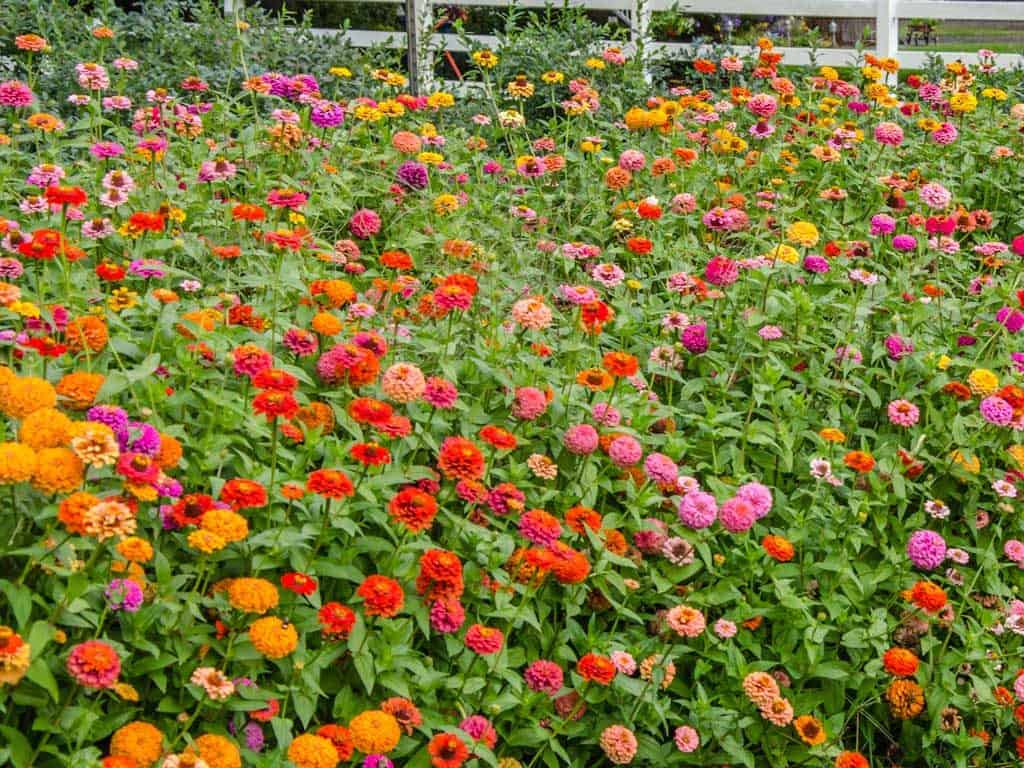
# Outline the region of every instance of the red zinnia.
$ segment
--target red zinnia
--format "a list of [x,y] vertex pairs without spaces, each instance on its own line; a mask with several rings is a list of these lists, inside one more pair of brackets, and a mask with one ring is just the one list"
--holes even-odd
[[318,469],[309,474],[307,481],[307,490],[326,498],[335,499],[341,499],[352,496],[354,492],[354,487],[348,476],[339,470],[327,469]]
[[382,401],[368,397],[360,397],[352,400],[348,407],[348,414],[358,423],[380,426],[386,423],[391,417],[393,413],[392,406]]
[[437,466],[448,479],[469,480],[479,480],[484,476],[485,470],[484,456],[478,447],[471,441],[462,437],[449,437],[442,443]]
[[298,572],[290,572],[285,574],[281,578],[281,583],[283,587],[296,594],[307,596],[316,591],[317,587],[317,582],[314,578]]
[[109,282],[117,282],[121,280],[126,276],[126,272],[125,268],[119,265],[108,262],[102,262],[95,267],[95,272],[100,279]]
[[294,417],[299,412],[299,405],[291,393],[272,390],[265,390],[260,392],[253,398],[252,406],[255,413],[263,415],[269,420],[280,417],[287,419]]
[[352,609],[340,603],[332,601],[324,604],[318,612],[318,618],[324,635],[341,639],[347,638],[354,626],[356,617]]
[[296,378],[283,370],[270,368],[259,372],[252,379],[252,383],[256,388],[264,390],[271,390],[279,392],[291,392],[296,389],[298,382]]
[[206,494],[189,494],[180,498],[171,508],[171,518],[178,527],[183,527],[191,525],[199,525],[204,514],[215,506],[214,499]]
[[232,218],[236,221],[248,221],[252,222],[261,221],[266,218],[266,213],[260,206],[252,204],[238,204],[232,208]]
[[266,490],[261,484],[255,481],[241,478],[232,478],[226,482],[220,493],[219,499],[228,504],[236,511],[245,508],[259,508],[266,505],[268,499]]
[[391,455],[388,449],[376,443],[359,443],[350,448],[350,455],[357,461],[365,466],[379,466],[391,463]]
[[45,191],[44,197],[48,203],[52,205],[69,206],[82,206],[87,202],[88,196],[83,188],[75,186],[69,186],[58,185],[48,187]]
[[507,430],[493,425],[489,425],[482,428],[480,432],[480,438],[498,450],[511,450],[515,448],[517,444],[517,440],[513,434]]
[[414,533],[429,529],[438,511],[438,505],[433,496],[415,487],[407,487],[399,491],[389,502],[388,512],[392,519]]
[[609,685],[615,677],[616,669],[612,661],[608,657],[593,653],[588,653],[578,660],[576,668],[577,673],[587,681],[592,681],[605,686]]
[[380,616],[386,618],[390,618],[396,615],[402,608],[404,604],[404,593],[400,584],[395,580],[385,576],[377,575],[371,575],[365,579],[356,591],[357,596],[363,598],[365,605],[365,611],[368,616]]
[[140,231],[149,231],[157,233],[163,232],[165,227],[165,218],[163,214],[159,212],[140,211],[132,214],[129,218],[129,226],[134,229]]

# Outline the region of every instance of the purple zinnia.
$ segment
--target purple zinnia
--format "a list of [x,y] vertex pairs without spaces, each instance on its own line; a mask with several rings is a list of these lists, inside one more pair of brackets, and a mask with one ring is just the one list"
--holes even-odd
[[[130,452],[142,453],[153,457],[160,451],[160,433],[156,428],[146,422],[128,421],[128,431],[125,435],[125,445],[121,446],[123,451],[127,448]],[[119,443],[122,442],[119,434]]]
[[106,405],[98,405],[89,409],[86,414],[87,420],[104,424],[109,427],[117,435],[126,434],[129,422],[127,413],[121,407]]
[[410,189],[421,190],[427,187],[429,183],[429,173],[427,168],[424,164],[411,160],[407,160],[396,170],[396,180]]

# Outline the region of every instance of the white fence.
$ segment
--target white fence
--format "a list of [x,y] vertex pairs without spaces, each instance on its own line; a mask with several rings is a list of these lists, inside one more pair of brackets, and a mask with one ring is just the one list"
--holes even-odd
[[[631,21],[631,35],[634,45],[643,43],[641,50],[670,52],[693,47],[688,44],[651,41],[648,34],[652,12],[675,10],[688,14],[812,17],[875,19],[874,53],[881,57],[897,57],[905,68],[922,67],[931,53],[899,49],[899,20],[918,19],[984,21],[1024,21],[1024,2],[976,2],[969,0],[681,0],[677,3],[673,0],[513,0],[461,0],[461,5],[476,6],[537,8],[570,6],[628,14]],[[465,51],[467,46],[456,35],[435,33],[434,27],[433,0],[411,0],[412,21],[408,26],[415,51],[414,66],[419,70],[421,86],[429,85],[433,54],[438,51]],[[858,52],[850,48],[826,47],[815,49],[783,46],[776,48],[787,65],[850,65],[858,59]],[[317,33],[342,35],[357,48],[378,45],[406,49],[410,38],[406,33],[359,30],[337,30],[317,29]],[[938,54],[946,61],[961,60],[969,64],[978,62],[977,51],[945,52]],[[1001,67],[1024,66],[1024,56],[1016,54],[996,54],[996,64]],[[492,48],[498,42],[494,36],[469,35],[473,45]],[[243,5],[246,0],[224,0],[225,13],[230,14]],[[370,2],[396,3],[404,0],[364,0]]]

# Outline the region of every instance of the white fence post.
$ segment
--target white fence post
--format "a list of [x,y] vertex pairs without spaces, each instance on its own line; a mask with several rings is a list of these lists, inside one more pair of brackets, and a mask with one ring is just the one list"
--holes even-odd
[[244,0],[224,0],[223,5],[223,11],[226,17],[234,15],[236,8],[240,11],[244,6]]
[[880,58],[895,58],[898,50],[898,27],[899,23],[898,10],[898,0],[877,0],[876,13],[876,52]]
[[434,60],[430,39],[433,32],[433,7],[432,0],[405,0],[406,16],[407,63],[412,91],[416,95],[431,90],[433,83],[433,66]]
[[652,14],[648,0],[633,0],[631,12],[632,11],[631,39],[634,45],[636,54],[641,60],[645,78],[650,82],[651,77],[647,64],[647,57],[646,47],[649,40],[649,32]]

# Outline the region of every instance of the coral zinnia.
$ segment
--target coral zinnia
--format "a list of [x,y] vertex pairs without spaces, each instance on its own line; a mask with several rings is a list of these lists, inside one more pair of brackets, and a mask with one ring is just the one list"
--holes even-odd
[[399,491],[389,502],[388,511],[393,520],[414,533],[426,530],[431,526],[438,510],[438,506],[434,497],[415,487],[407,487]]
[[431,763],[434,768],[459,768],[469,756],[469,751],[465,744],[456,735],[448,733],[434,735],[428,745],[428,751],[431,756]]
[[339,500],[353,495],[355,489],[347,475],[339,470],[327,469],[318,469],[309,474],[307,481],[307,490],[326,498]]
[[400,584],[393,579],[380,575],[371,575],[365,579],[356,591],[356,594],[364,599],[366,614],[370,616],[380,616],[386,618],[391,618],[401,611],[404,604],[404,593]]
[[448,437],[442,444],[438,460],[438,467],[447,478],[469,481],[482,479],[485,471],[485,463],[483,454],[473,442],[463,437]]

